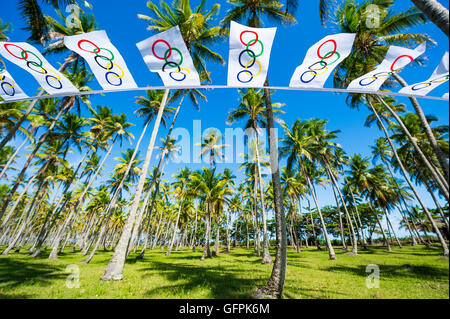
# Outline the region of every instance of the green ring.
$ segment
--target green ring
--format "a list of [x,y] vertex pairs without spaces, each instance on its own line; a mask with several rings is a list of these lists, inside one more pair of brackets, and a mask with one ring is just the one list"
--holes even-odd
[[[336,51],[335,50],[335,54],[339,55],[338,56],[338,58],[334,61],[331,63],[327,63],[329,62],[324,61],[325,57],[329,56],[327,55],[329,54],[333,52],[334,51],[332,51],[328,52],[326,55],[325,53],[324,57],[320,60],[326,62],[328,66],[333,64],[337,62],[341,57],[340,53]],[[330,57],[332,56],[331,54]]]
[[[259,42],[261,46],[261,53],[259,55],[253,56],[248,52],[250,51],[247,51],[247,53],[250,57],[251,59],[256,58],[262,55],[264,51],[264,47],[263,43],[259,40],[256,41]],[[256,39],[249,41],[246,47],[246,50],[249,50],[249,47],[253,42],[254,44]]]
[[[172,68],[177,68],[181,66],[183,62],[183,56],[180,50],[176,48],[170,48],[172,49],[167,49],[164,55],[164,59],[166,63],[169,63],[168,59],[167,61],[168,53],[172,50],[177,51],[179,54],[181,59],[179,63],[175,66]],[[171,61],[170,61],[170,63],[176,63]]]
[[[40,67],[42,68],[43,63],[41,59],[34,53],[30,51],[22,51],[21,54],[22,58],[26,61],[30,63],[34,64],[34,66]],[[25,59],[24,53],[29,53],[33,55],[38,59],[40,63],[39,65],[35,62],[34,61],[30,61],[27,59]]]
[[[115,59],[114,55],[111,50],[104,48],[94,48],[93,52],[99,57],[107,61],[111,62]],[[110,59],[106,58],[108,57],[100,56],[98,53],[102,50],[108,51],[111,54],[112,58]]]

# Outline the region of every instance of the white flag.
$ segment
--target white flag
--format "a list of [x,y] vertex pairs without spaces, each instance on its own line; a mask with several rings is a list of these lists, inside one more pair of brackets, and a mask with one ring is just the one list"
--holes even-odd
[[20,99],[24,99],[28,98],[28,97],[18,85],[7,71],[0,66],[0,97],[4,99],[6,101],[12,101]]
[[425,45],[424,43],[413,50],[404,47],[392,46],[390,47],[383,62],[373,71],[363,76],[352,81],[348,87],[348,89],[369,91],[377,91],[386,80],[389,77],[393,74],[400,72],[403,68],[425,52]]
[[158,34],[136,44],[142,55],[144,60],[151,72],[157,72],[166,86],[178,87],[183,86],[200,86],[200,79],[191,57],[182,36],[178,26]]
[[448,92],[446,93],[441,97],[448,100],[449,98],[449,93]]
[[269,66],[270,56],[272,46],[277,28],[251,28],[231,21],[230,30],[230,45],[228,69],[228,86],[247,87],[262,87],[265,83]]
[[124,89],[129,89],[138,88],[131,74],[128,69],[126,64],[120,53],[110,41],[105,31],[101,30],[72,36],[64,37],[64,43],[67,48],[75,52],[81,56],[86,60],[97,80],[103,89],[107,90]]
[[297,67],[290,82],[290,87],[314,87],[319,88],[323,87],[326,81],[333,71],[351,52],[356,34],[344,33],[331,35],[324,38],[309,49],[303,62],[300,66]]
[[449,54],[450,53],[446,52],[443,57],[440,64],[434,71],[430,78],[428,80],[406,87],[402,88],[399,92],[400,93],[412,94],[420,96],[425,96],[435,88],[448,81],[449,79]]
[[66,78],[61,73],[51,66],[41,53],[32,46],[27,43],[0,42],[0,54],[8,60],[30,73],[39,83],[46,92],[50,94],[58,94],[58,95],[79,93],[78,89]]

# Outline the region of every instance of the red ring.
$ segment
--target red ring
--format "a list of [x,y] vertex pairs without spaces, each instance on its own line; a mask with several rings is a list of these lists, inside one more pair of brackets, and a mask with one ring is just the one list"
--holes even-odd
[[[16,58],[23,60],[29,59],[28,58],[28,53],[22,48],[14,44],[9,43],[5,43],[7,44],[4,44],[4,47],[8,53],[9,53]],[[15,55],[9,51],[8,46],[14,46],[18,48],[24,52],[25,52],[25,57],[19,57]]]
[[[317,51],[317,56],[322,59],[327,59],[334,55],[336,53],[337,49],[337,44],[335,40],[331,39],[322,43],[319,47]],[[320,51],[323,45],[324,45],[329,42],[333,42],[334,44],[334,49],[332,53],[325,57],[323,57],[320,55]]]
[[[172,49],[168,42],[162,39],[161,39],[159,40],[158,40],[153,43],[152,50],[154,56],[159,59],[162,60],[168,59],[171,55],[172,53]],[[157,55],[155,51],[155,47],[157,43],[158,43],[161,42],[165,43],[168,47],[169,51],[170,51],[167,57],[162,57],[162,58]]]
[[[249,47],[254,45],[258,42],[259,38],[258,34],[256,32],[248,30],[241,32],[240,36],[240,40],[243,45],[247,47],[248,45]],[[247,43],[247,44],[243,42],[243,39],[242,38],[244,33],[253,33],[256,37],[256,38],[252,44]]]
[[78,42],[78,47],[82,50],[89,53],[94,53],[95,55],[95,51],[89,51],[82,48],[80,44],[83,42],[87,42],[93,45],[96,48],[93,50],[97,49],[99,53],[100,49],[96,44],[95,44],[89,40],[83,39]]
[[403,55],[399,56],[392,64],[390,68],[391,70],[392,71],[396,71],[397,69],[394,70],[394,67],[398,60],[403,57],[407,57],[410,58],[411,61],[408,63],[411,63],[414,59],[414,58],[408,55]]

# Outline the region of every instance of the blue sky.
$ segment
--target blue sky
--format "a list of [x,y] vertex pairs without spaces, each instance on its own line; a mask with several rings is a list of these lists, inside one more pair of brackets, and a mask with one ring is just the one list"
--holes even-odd
[[[360,153],[366,156],[370,156],[370,145],[383,134],[375,127],[366,129],[363,124],[369,112],[363,108],[359,111],[350,109],[345,103],[346,95],[321,92],[278,91],[273,96],[273,101],[287,103],[284,108],[285,114],[280,117],[290,125],[298,118],[302,119],[317,118],[328,120],[327,130],[342,130],[337,141],[349,155]],[[163,84],[156,75],[149,72],[135,44],[153,35],[146,27],[145,21],[138,19],[136,14],[150,14],[144,0],[125,1],[113,0],[91,0],[93,10],[85,9],[94,14],[99,28],[105,30],[112,42],[122,54],[138,86],[157,85]],[[325,28],[321,26],[318,16],[318,1],[301,1],[297,15],[298,24],[291,26],[278,26],[272,51],[269,73],[271,85],[278,86],[287,86],[296,67],[301,63],[308,48],[325,36],[336,32],[329,26]],[[202,128],[215,127],[223,132],[228,127],[238,127],[244,124],[240,123],[229,126],[225,123],[229,110],[238,105],[238,94],[233,88],[205,92],[209,102],[201,104],[201,111],[197,111],[188,103],[184,103],[175,127],[182,127],[192,131],[193,120],[201,120]],[[443,55],[448,49],[448,39],[434,24],[429,23],[412,29],[410,33],[426,33],[438,43],[434,46],[427,48],[428,63],[422,67],[407,67],[401,75],[411,84],[427,79],[439,63]],[[139,137],[143,121],[135,116],[135,97],[145,92],[128,92],[94,96],[91,98],[93,105],[105,105],[110,107],[117,113],[125,113],[129,121],[136,125],[131,130],[135,137]],[[17,8],[17,2],[13,0],[3,1],[0,17],[13,25],[13,30],[9,35],[11,41],[19,42],[26,41],[28,34],[22,30],[24,24]],[[448,102],[421,99],[419,101],[425,113],[437,116],[440,124],[448,124],[449,113]],[[32,95],[39,88],[30,75],[6,61],[8,70],[28,95]],[[214,85],[226,84],[227,65],[215,65],[208,62],[208,68],[211,73]],[[119,156],[121,151],[131,146],[125,141],[123,146],[115,148],[103,174],[104,179],[111,171],[116,163],[113,158]],[[323,189],[318,187],[319,200],[323,204],[334,204],[334,198],[330,189]],[[213,48],[228,60],[228,40]],[[405,0],[397,0],[394,9],[404,10],[412,7],[412,2]],[[172,163],[167,166],[165,177],[169,177],[183,165],[176,165]],[[447,84],[434,90],[430,95],[442,96],[449,89]],[[238,165],[218,164],[218,171],[228,166],[242,179],[241,173],[237,169]],[[53,55],[46,58],[55,66],[62,62],[63,56]],[[229,7],[224,1],[220,1],[221,7],[217,22],[222,18]],[[149,132],[141,145],[141,149],[144,154],[150,138]],[[427,204],[433,206],[430,196],[420,189]],[[398,102],[406,103],[408,110],[413,110],[407,98],[399,98]],[[75,162],[81,156],[76,152],[68,157]],[[207,164],[192,164],[187,166],[195,170]],[[90,85],[94,91],[101,88],[94,80]],[[157,138],[165,136],[166,130],[161,129]],[[331,77],[324,86],[332,87]],[[208,7],[219,1],[207,1]],[[200,1],[191,0],[194,8]],[[51,9],[44,13],[55,16]],[[156,165],[156,159],[153,155],[152,165]],[[441,1],[447,8],[449,1]],[[20,145],[20,137],[13,144]],[[268,22],[264,27],[273,27]],[[399,218],[395,215],[394,222]]]

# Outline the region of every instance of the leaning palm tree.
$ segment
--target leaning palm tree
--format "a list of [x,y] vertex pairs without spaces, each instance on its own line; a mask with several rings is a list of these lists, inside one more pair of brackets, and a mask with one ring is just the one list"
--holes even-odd
[[[207,48],[207,45],[220,40],[219,27],[212,27],[213,20],[218,11],[220,6],[216,5],[209,11],[205,9],[205,0],[193,11],[188,0],[174,2],[173,9],[164,2],[161,2],[162,11],[150,1],[147,4],[152,16],[140,15],[137,16],[148,21],[150,30],[158,32],[167,30],[179,24],[181,33],[188,49],[192,55],[195,67],[207,74],[205,60],[224,62],[220,55]],[[148,148],[146,154],[136,191],[127,220],[113,256],[110,261],[101,280],[121,280],[123,277],[123,270],[128,249],[128,245],[132,231],[148,171],[149,166],[163,109],[165,107],[170,90],[166,90],[162,99]]]
[[[82,33],[87,33],[96,30],[97,26],[93,15],[86,15],[82,10],[80,17],[81,24],[76,25],[72,25],[59,10],[56,11],[60,19],[66,22],[61,22],[47,15],[42,15],[42,12],[35,0],[21,0],[25,7],[23,14],[29,21],[27,29],[31,32],[30,40],[39,42],[43,35],[47,38],[50,34],[53,42],[49,43],[44,41],[46,45],[45,47],[44,54],[68,52],[63,40],[64,36],[70,36]],[[9,142],[15,133],[26,120],[39,100],[35,100],[31,102],[21,118],[15,124],[15,125],[3,139],[0,143],[0,149]],[[74,52],[71,52],[61,65],[58,71],[63,73],[72,65],[76,65],[76,69],[80,65],[84,65],[82,58]],[[52,1],[53,4],[62,3],[67,3],[73,1]],[[40,23],[40,14],[45,21],[45,27]],[[70,103],[74,99],[65,99],[62,103]],[[45,91],[40,89],[38,96],[44,95]],[[41,12],[36,15],[35,10]],[[34,12],[30,16],[30,11]],[[46,3],[51,0],[45,0]],[[77,74],[74,70],[72,73]],[[69,78],[73,82],[73,79]]]
[[436,0],[411,0],[416,6],[418,8],[437,26],[449,37],[449,10],[442,5],[441,3]]
[[[352,54],[339,65],[335,72],[334,84],[339,87],[346,87],[352,80],[361,76],[374,69],[377,63],[381,63],[390,45],[412,46],[422,43],[431,44],[435,43],[427,34],[416,34],[404,33],[409,29],[426,22],[426,18],[415,6],[403,12],[396,13],[392,11],[393,1],[381,1],[376,3],[379,8],[380,22],[378,28],[372,28],[365,23],[368,7],[373,4],[371,0],[359,4],[354,0],[346,0],[335,12],[334,22],[335,28],[338,32],[357,33]],[[437,141],[432,131],[424,113],[416,98],[412,97],[409,99],[419,119],[444,174],[448,180],[449,172],[449,166],[444,154]],[[388,79],[384,85],[388,90],[396,83],[404,87],[409,84],[395,71],[392,75],[393,79]],[[361,94],[351,94],[349,100],[354,106],[361,98]],[[419,59],[415,62],[420,64],[423,60]],[[381,98],[375,98],[381,102]]]

